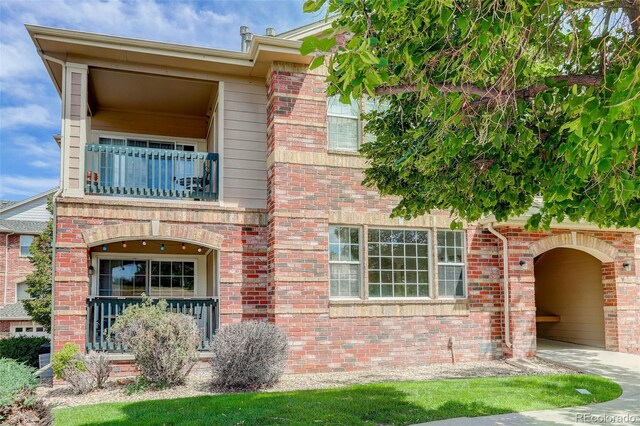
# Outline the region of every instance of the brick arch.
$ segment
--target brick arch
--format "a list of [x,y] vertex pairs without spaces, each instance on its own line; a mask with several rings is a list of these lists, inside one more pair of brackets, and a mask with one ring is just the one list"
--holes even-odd
[[223,236],[203,228],[199,225],[191,224],[187,225],[189,226],[157,222],[148,222],[142,223],[138,223],[126,223],[96,227],[82,231],[83,238],[88,247],[91,247],[108,243],[126,240],[143,239],[149,239],[177,241],[195,244],[214,249],[220,249],[222,245]]
[[595,237],[575,232],[548,236],[531,244],[530,246],[533,257],[535,257],[550,250],[557,248],[570,248],[583,251],[595,257],[604,263],[613,262],[618,254],[617,249],[608,243]]

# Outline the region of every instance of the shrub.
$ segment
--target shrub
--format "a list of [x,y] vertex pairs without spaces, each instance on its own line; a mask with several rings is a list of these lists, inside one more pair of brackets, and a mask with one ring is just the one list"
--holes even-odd
[[54,355],[53,364],[54,373],[56,377],[64,379],[71,386],[75,393],[80,394],[84,394],[89,392],[95,388],[102,388],[111,373],[111,367],[109,358],[104,353],[92,351],[85,355],[81,354],[78,346],[72,343],[67,343],[59,352]]
[[64,379],[64,372],[70,365],[81,371],[85,371],[86,368],[82,362],[81,351],[78,345],[74,343],[66,343],[62,348],[51,357],[52,365],[54,376],[60,379]]
[[33,374],[34,369],[24,364],[19,363],[14,360],[5,358],[0,358],[0,407],[4,407],[13,403],[23,391],[31,392],[37,387],[37,380]]
[[215,387],[223,389],[252,390],[271,386],[277,382],[283,373],[288,356],[288,344],[286,336],[277,327],[270,323],[250,321],[230,325],[223,328],[216,334],[212,342],[212,355],[211,364],[213,371],[213,383]]
[[83,362],[86,368],[86,370],[91,376],[93,380],[93,387],[102,388],[106,382],[112,370],[110,361],[106,354],[102,352],[90,351],[89,354],[84,357]]
[[37,337],[17,336],[4,339],[0,339],[0,358],[9,358],[15,360],[20,363],[24,363],[32,367],[37,368],[39,367],[39,350],[42,345],[49,342],[49,339],[45,337]]
[[198,357],[197,347],[202,340],[195,319],[190,316],[173,312],[167,312],[167,302],[162,300],[155,304],[148,297],[141,304],[128,306],[123,315],[119,316],[111,330],[115,337],[117,342],[126,346],[134,355],[136,364],[147,381],[156,385],[166,385],[170,386],[184,383],[185,379]]
[[33,373],[34,370],[30,367],[10,359],[0,358],[0,423],[8,425],[40,425],[47,426],[52,424],[52,417],[50,407],[41,400],[35,397],[35,389],[37,385],[37,381]]

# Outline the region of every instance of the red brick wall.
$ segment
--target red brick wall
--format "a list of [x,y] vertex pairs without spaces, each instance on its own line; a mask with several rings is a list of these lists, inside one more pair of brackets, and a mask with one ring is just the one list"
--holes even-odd
[[[17,295],[16,290],[17,284],[24,281],[26,277],[34,270],[28,257],[20,257],[20,235],[17,234],[9,235],[8,240],[8,251],[6,244],[7,234],[0,234],[0,306],[16,303],[16,299]],[[5,284],[5,274],[7,282]]]
[[[266,318],[266,228],[262,226],[231,225],[190,222],[178,222],[185,226],[199,226],[224,236],[219,258],[221,324],[242,320]],[[54,328],[54,351],[59,349],[67,342],[74,342],[84,349],[86,322],[86,300],[90,291],[88,271],[89,264],[89,251],[85,246],[81,231],[105,225],[139,223],[139,221],[110,219],[106,217],[71,217],[58,215],[56,223],[57,231],[56,272],[54,306],[55,313]],[[112,215],[108,212],[104,216]]]

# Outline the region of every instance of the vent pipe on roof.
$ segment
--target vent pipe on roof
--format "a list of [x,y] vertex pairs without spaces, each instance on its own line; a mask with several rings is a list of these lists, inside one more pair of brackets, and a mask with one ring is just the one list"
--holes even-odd
[[274,27],[267,27],[265,31],[265,35],[268,36],[275,37],[276,35],[276,31]]
[[241,26],[240,28],[241,44],[241,52],[247,52],[249,49],[251,42],[253,34],[249,31],[249,27],[247,26]]

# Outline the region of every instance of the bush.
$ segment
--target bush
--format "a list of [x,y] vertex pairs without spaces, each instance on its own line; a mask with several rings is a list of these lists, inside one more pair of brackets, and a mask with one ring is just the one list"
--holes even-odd
[[155,304],[148,297],[141,304],[128,306],[123,315],[119,316],[111,330],[115,337],[117,342],[126,346],[134,355],[136,364],[147,381],[153,384],[162,386],[166,385],[170,386],[183,384],[189,372],[198,358],[197,348],[201,341],[201,336],[194,318],[183,314],[167,311],[167,302],[162,300]]
[[81,351],[78,345],[74,343],[66,343],[61,349],[52,356],[52,365],[54,376],[59,379],[64,379],[64,372],[70,366],[74,367],[80,371],[85,371],[86,369],[82,361],[81,355]]
[[34,392],[37,385],[37,380],[33,373],[34,370],[30,367],[10,359],[0,358],[0,423],[8,425],[52,425],[52,417],[50,407],[41,400],[36,398]]
[[286,336],[275,325],[265,322],[257,322],[253,321],[234,324],[222,328],[215,336],[212,342],[212,355],[211,364],[213,371],[213,383],[215,387],[223,389],[252,390],[271,386],[277,382],[283,373],[288,356],[288,344]]
[[0,358],[0,407],[4,407],[13,403],[23,391],[31,392],[37,387],[37,380],[33,374],[34,369],[24,364],[19,363],[14,360],[5,358]]
[[41,345],[49,342],[49,339],[45,337],[37,337],[17,336],[4,339],[0,339],[0,358],[7,358],[15,360],[20,363],[24,363],[35,368],[39,368],[39,352]]
[[102,388],[111,373],[111,367],[109,358],[104,353],[92,351],[87,355],[81,354],[80,349],[75,343],[66,343],[60,351],[54,354],[52,361],[54,374],[57,378],[61,378],[70,384],[75,393],[80,394],[84,394],[89,392],[95,388]]

